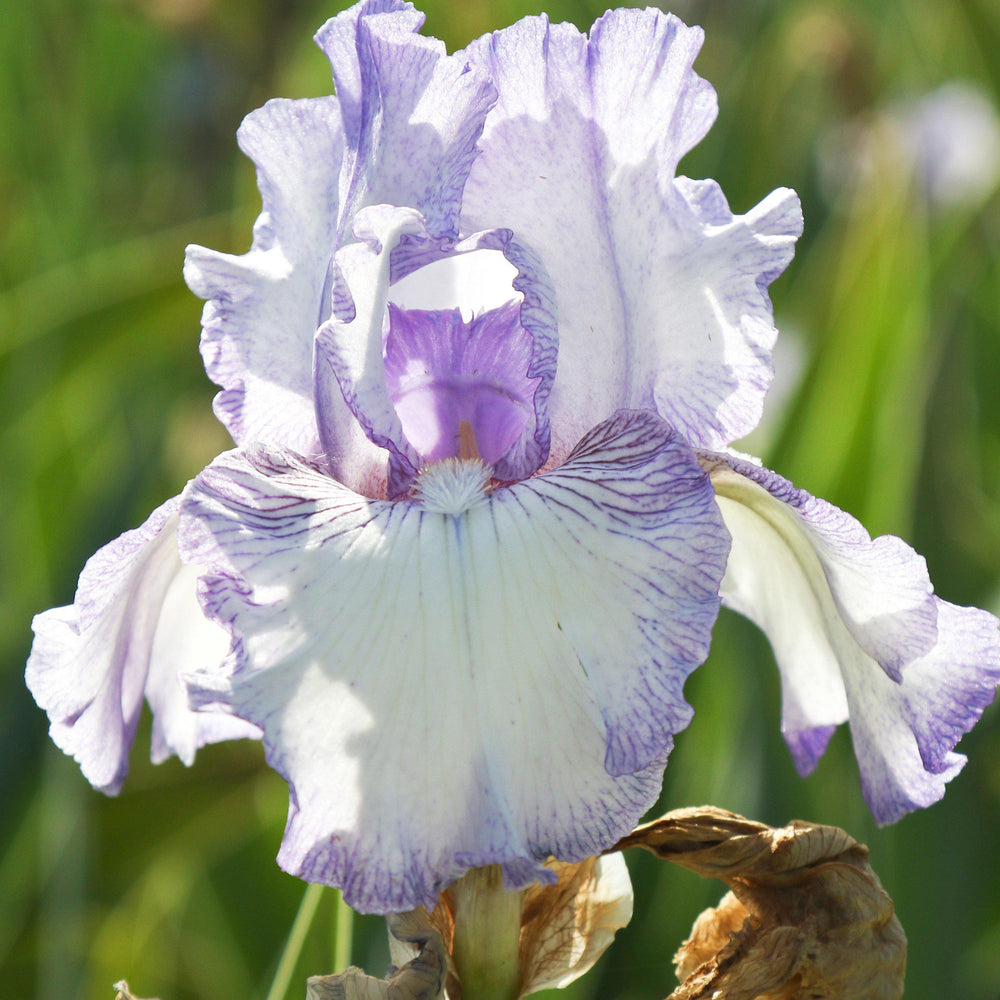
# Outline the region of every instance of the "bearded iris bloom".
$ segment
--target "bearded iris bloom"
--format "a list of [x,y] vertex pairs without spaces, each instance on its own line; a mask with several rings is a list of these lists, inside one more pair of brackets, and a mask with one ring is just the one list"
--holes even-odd
[[588,33],[530,17],[453,55],[418,33],[422,16],[399,0],[367,0],[326,23],[316,39],[331,61],[337,97],[270,103],[243,122],[239,143],[256,164],[264,206],[245,256],[190,248],[184,274],[206,302],[202,348],[208,374],[221,387],[215,409],[236,443],[142,527],[101,550],[85,568],[74,605],[39,615],[27,682],[52,721],[52,735],[103,791],[119,790],[143,695],[154,710],[154,756],[192,757],[196,747],[216,739],[262,734],[269,762],[290,782],[291,804],[279,862],[296,876],[341,887],[355,909],[388,913],[427,903],[467,869],[498,863],[510,888],[549,877],[545,859],[579,860],[612,846],[654,802],[674,737],[691,719],[682,684],[705,658],[720,599],[756,621],[772,640],[783,682],[783,730],[800,771],[813,768],[837,724],[850,722],[866,797],[880,822],[937,800],[964,760],[953,748],[993,696],[1000,674],[996,620],[980,610],[954,608],[933,595],[922,560],[897,538],[871,539],[854,519],[728,449],[760,420],[775,335],[767,287],[788,263],[802,220],[795,194],[779,189],[744,216],[733,215],[716,183],[677,176],[678,161],[711,127],[715,93],[692,70],[702,33],[656,11],[610,11]]

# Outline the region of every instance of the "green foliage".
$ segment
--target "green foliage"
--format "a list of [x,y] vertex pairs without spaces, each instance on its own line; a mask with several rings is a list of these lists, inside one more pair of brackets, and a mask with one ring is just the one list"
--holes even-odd
[[[178,1000],[264,1000],[305,887],[275,868],[287,793],[254,744],[209,747],[193,767],[148,764],[148,730],[141,731],[127,788],[119,799],[102,799],[47,739],[44,719],[22,686],[31,614],[69,600],[85,557],[175,492],[228,442],[209,411],[212,394],[196,350],[201,305],[182,285],[179,264],[188,241],[242,252],[258,207],[252,168],[237,152],[232,135],[242,115],[271,95],[307,96],[329,92],[328,65],[307,40],[334,8],[307,0],[15,0],[7,5],[0,40],[0,449],[4,467],[0,505],[0,994],[63,1000],[110,1000],[112,981],[127,975],[137,992]],[[975,81],[1000,106],[1000,16],[990,0],[686,1],[676,11],[708,32],[698,68],[720,91],[720,121],[682,167],[688,174],[718,178],[735,211],[744,211],[777,185],[794,186],[803,197],[806,227],[794,264],[772,289],[779,326],[800,347],[802,370],[780,412],[751,444],[773,467],[861,517],[872,533],[896,532],[924,552],[941,596],[997,609],[1000,533],[1000,194],[967,207],[930,207],[890,136],[889,117],[908,99],[955,78]],[[696,715],[668,767],[662,808],[711,802],[777,824],[795,815],[842,826],[866,843],[911,939],[908,998],[1000,996],[1000,898],[995,856],[1000,827],[1000,729],[995,708],[963,745],[971,760],[942,803],[887,830],[875,830],[861,799],[848,736],[840,733],[813,778],[799,780],[778,734],[778,685],[769,646],[749,624],[724,614],[711,659],[687,686]],[[633,858],[638,916],[591,975],[569,989],[566,999],[663,997],[673,985],[671,957],[699,909],[716,901],[722,889],[644,857]],[[536,9],[518,0],[426,0],[427,28],[453,48]],[[871,172],[832,194],[820,168],[834,128],[851,122],[869,125]],[[304,945],[301,972],[330,972],[332,892]],[[355,926],[354,961],[377,973],[387,959],[380,921],[362,917]],[[548,14],[586,27],[601,11],[594,1],[550,0]]]

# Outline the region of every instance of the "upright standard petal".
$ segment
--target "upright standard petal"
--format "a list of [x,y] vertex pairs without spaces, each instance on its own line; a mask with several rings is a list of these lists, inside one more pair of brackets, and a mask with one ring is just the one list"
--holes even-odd
[[756,622],[770,638],[782,677],[784,734],[801,774],[812,771],[837,724],[849,720],[866,799],[878,823],[894,822],[908,811],[936,802],[966,759],[952,750],[993,699],[1000,677],[1000,634],[995,617],[977,609],[958,608],[933,596],[923,559],[898,538],[886,535],[872,540],[854,518],[751,462],[722,454],[703,454],[702,463],[709,472],[733,546],[722,589],[723,602]]
[[376,204],[407,206],[422,212],[432,233],[455,237],[463,190],[487,113],[497,95],[486,76],[471,71],[466,60],[447,56],[443,42],[416,34],[425,19],[410,4],[391,0],[368,0],[329,20],[316,35],[316,42],[329,57],[342,110],[346,147],[340,175],[341,211],[337,244],[349,241],[353,216],[363,207]]
[[255,734],[249,724],[220,714],[191,712],[179,674],[180,669],[212,671],[223,661],[227,646],[225,632],[203,616],[195,596],[196,574],[180,562],[177,547],[177,497],[158,508],[140,528],[126,533],[97,552],[84,566],[74,604],[40,613],[32,623],[36,636],[27,666],[26,681],[39,706],[50,715],[52,741],[77,760],[89,781],[101,791],[116,795],[124,780],[144,694],[154,712],[152,756],[156,763],[173,753],[190,765],[197,747],[218,740]]
[[255,226],[252,250],[240,257],[190,245],[183,274],[192,292],[208,300],[202,315],[202,352],[208,376],[223,389],[215,399],[215,412],[237,443],[265,439],[314,457],[322,453],[313,409],[312,382],[313,341],[318,327],[328,313],[328,273],[335,240],[338,212],[337,166],[344,152],[339,110],[335,98],[296,101],[274,100],[246,118],[237,134],[241,148],[256,164],[264,208]]
[[313,411],[313,350],[316,331],[331,314],[331,261],[338,247],[354,240],[354,216],[365,206],[384,202],[420,211],[435,235],[456,237],[461,193],[495,91],[487,79],[470,71],[466,62],[446,56],[443,43],[414,34],[423,19],[409,4],[392,0],[368,0],[331,19],[316,36],[333,66],[339,97],[292,101],[275,100],[246,118],[238,134],[241,147],[256,163],[263,204],[250,252],[240,257],[191,246],[188,250],[184,275],[193,292],[208,300],[203,316],[203,353],[208,374],[221,388],[215,410],[238,444],[265,439],[315,459],[324,455]]
[[757,423],[771,373],[770,354],[775,334],[766,286],[787,265],[802,224],[797,197],[789,190],[776,191],[746,216],[733,216],[716,184],[675,179],[676,162],[705,134],[715,116],[715,92],[690,69],[702,42],[702,32],[658,11],[615,10],[596,22],[587,39],[569,25],[550,25],[545,17],[530,18],[476,42],[466,52],[472,64],[491,76],[499,94],[465,190],[462,221],[468,230],[505,225],[539,256],[555,287],[560,327],[559,378],[553,390],[550,411],[557,454],[564,454],[583,430],[620,407],[654,408],[699,447],[720,447],[744,435]]
[[308,880],[337,885],[357,910],[387,912],[434,904],[441,889],[470,868],[499,863],[511,888],[545,877],[544,859],[580,860],[610,846],[654,801],[673,735],[690,720],[682,683],[706,655],[728,545],[707,479],[681,437],[652,414],[624,413],[594,429],[561,468],[521,483],[472,496],[448,514],[438,503],[370,501],[285,452],[256,449],[224,455],[199,478],[183,513],[187,556],[216,569],[206,581],[206,609],[235,636],[230,675],[191,677],[195,697],[262,726],[269,760],[292,787],[289,820],[279,858],[282,867]]

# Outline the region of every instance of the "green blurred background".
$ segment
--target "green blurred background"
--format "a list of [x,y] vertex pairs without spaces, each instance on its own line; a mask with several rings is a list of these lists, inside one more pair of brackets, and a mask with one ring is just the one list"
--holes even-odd
[[[181,282],[182,249],[190,241],[242,253],[259,207],[251,165],[238,154],[233,134],[242,116],[269,97],[329,93],[328,65],[310,35],[339,5],[301,0],[8,0],[0,36],[0,889],[0,997],[112,998],[111,982],[126,975],[137,993],[172,1000],[252,1000],[265,996],[304,888],[274,865],[288,797],[254,743],[209,747],[193,767],[148,764],[148,719],[140,733],[126,790],[115,800],[96,794],[46,737],[46,721],[22,685],[32,613],[71,601],[79,569],[95,548],[143,519],[226,445],[197,351],[200,304]],[[697,68],[720,92],[720,121],[681,171],[719,179],[735,211],[745,211],[777,185],[793,186],[802,196],[806,228],[794,263],[772,290],[783,341],[770,420],[748,447],[800,484],[852,511],[874,533],[899,533],[926,555],[940,595],[997,611],[1000,570],[1000,203],[987,126],[979,136],[956,106],[943,114],[944,125],[967,129],[957,148],[967,181],[941,181],[943,139],[924,150],[914,129],[924,96],[955,80],[975,87],[985,105],[1000,105],[1000,8],[991,0],[686,1],[672,9],[708,33]],[[697,714],[670,761],[660,809],[711,802],[778,825],[795,816],[842,826],[866,844],[911,939],[907,998],[1000,998],[1000,723],[995,706],[961,746],[971,760],[940,805],[877,831],[861,799],[848,736],[841,731],[813,778],[799,780],[778,734],[778,680],[767,644],[750,625],[724,613],[710,660],[687,685]],[[700,909],[717,901],[723,888],[642,856],[632,858],[637,916],[592,974],[567,991],[573,997],[656,1000],[674,988],[671,957]],[[479,34],[541,9],[586,28],[603,9],[591,1],[427,0],[427,30],[457,49]],[[331,892],[305,945],[292,996],[301,997],[306,973],[330,971]],[[381,975],[386,958],[381,920],[360,918],[353,959]]]

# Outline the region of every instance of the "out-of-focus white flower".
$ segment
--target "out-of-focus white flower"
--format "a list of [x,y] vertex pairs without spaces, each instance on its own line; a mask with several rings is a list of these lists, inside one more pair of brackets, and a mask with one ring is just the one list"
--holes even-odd
[[924,191],[930,201],[943,207],[976,205],[990,195],[1000,179],[1000,118],[995,107],[984,92],[968,82],[954,81],[945,84],[914,102],[900,112],[901,136],[908,149]]
[[933,209],[974,208],[990,195],[1000,180],[1000,117],[986,93],[966,81],[951,81],[920,97],[892,105],[879,112],[840,123],[828,129],[819,140],[817,155],[821,186],[831,201],[843,190],[853,190],[871,180],[877,170],[893,169],[911,180]]

